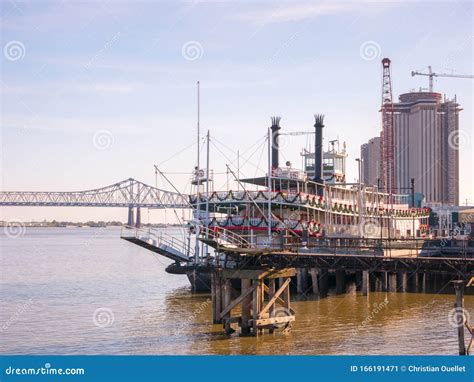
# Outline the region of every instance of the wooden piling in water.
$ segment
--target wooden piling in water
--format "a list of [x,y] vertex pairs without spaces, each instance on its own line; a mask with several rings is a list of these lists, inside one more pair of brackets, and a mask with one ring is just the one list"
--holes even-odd
[[336,276],[336,294],[343,294],[345,291],[345,270],[336,270],[335,274]]
[[222,308],[223,292],[222,283],[222,279],[220,276],[219,272],[216,272],[215,281],[216,295],[215,299],[216,307],[216,319],[215,323],[218,324],[218,323],[222,323],[222,319],[219,314],[221,312]]
[[370,280],[369,271],[363,271],[362,274],[362,294],[363,296],[367,296],[369,295],[370,285]]
[[388,273],[387,278],[388,276],[388,291],[391,292],[396,292],[397,290],[397,278],[395,273]]
[[370,288],[370,281],[369,272],[368,270],[364,270],[362,273],[362,292],[363,296],[368,296]]
[[319,282],[318,277],[319,279],[319,272],[317,268],[311,268],[309,271],[310,273],[312,284],[313,293],[318,296],[320,295]]
[[[268,298],[270,302],[273,298],[274,298],[276,290],[275,281],[275,279],[270,279],[268,283]],[[270,308],[269,313],[270,317],[274,317],[275,315],[276,309],[274,303]],[[275,329],[271,328],[269,330],[270,333],[273,333]]]
[[[241,329],[241,335],[252,335],[257,336],[263,334],[265,330],[272,334],[276,329],[281,328],[287,331],[295,319],[295,314],[290,305],[290,285],[291,279],[296,273],[294,268],[278,270],[269,269],[265,270],[245,269],[234,270],[228,269],[213,272],[212,281],[213,321],[216,323],[223,322],[225,331],[229,334],[233,332],[232,324],[237,323]],[[241,279],[241,295],[232,301],[232,294],[231,279]],[[241,304],[241,316],[232,316],[232,310],[238,307]],[[276,291],[276,278],[281,278],[285,280]],[[218,296],[222,296],[220,306]],[[263,282],[268,279],[268,286]]]
[[325,297],[328,295],[329,287],[329,275],[327,270],[321,269],[319,272],[319,281],[320,297]]
[[241,279],[241,295],[247,296],[242,299],[241,308],[241,324],[240,322],[241,330],[241,335],[246,336],[251,334],[251,329],[249,323],[251,319],[251,311],[252,299],[249,293],[252,287],[250,279]]
[[355,273],[355,277],[356,291],[361,291],[362,289],[363,276],[363,272],[357,271]]
[[407,273],[405,272],[397,272],[396,276],[397,280],[397,291],[406,292],[407,290]]
[[374,289],[376,292],[380,292],[383,291],[383,281],[382,272],[377,272],[375,273],[374,274],[375,278]]
[[[223,305],[221,306],[227,306],[230,304],[232,295],[232,290],[231,279],[226,279],[225,278],[223,287],[224,289],[223,301]],[[230,325],[230,310],[227,314],[223,315],[222,319],[224,323],[224,329],[226,333],[227,334],[231,334],[233,331]]]
[[301,295],[306,293],[308,289],[308,272],[307,268],[298,268],[296,272],[297,286],[297,293]]
[[389,288],[388,283],[388,272],[382,272],[382,290],[383,292],[387,292]]
[[459,355],[466,355],[466,349],[464,335],[465,318],[464,313],[464,281],[460,280],[456,280],[452,282],[454,286],[456,296],[455,309],[456,321],[457,325],[458,341]]
[[427,282],[426,273],[421,273],[421,291],[424,293],[428,292],[427,291]]

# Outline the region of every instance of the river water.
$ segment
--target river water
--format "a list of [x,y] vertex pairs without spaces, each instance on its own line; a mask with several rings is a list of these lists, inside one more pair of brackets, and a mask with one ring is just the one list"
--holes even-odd
[[[191,294],[186,276],[168,275],[164,270],[170,261],[120,239],[120,228],[28,228],[17,237],[0,232],[0,352],[4,354],[362,354],[457,354],[457,331],[450,323],[449,313],[453,306],[454,295],[372,292],[367,299],[352,288],[344,295],[331,295],[327,298],[295,301],[296,321],[290,333],[254,337],[224,336],[221,325],[211,325],[210,293]],[[474,296],[466,296],[465,301],[469,313],[474,319]]]

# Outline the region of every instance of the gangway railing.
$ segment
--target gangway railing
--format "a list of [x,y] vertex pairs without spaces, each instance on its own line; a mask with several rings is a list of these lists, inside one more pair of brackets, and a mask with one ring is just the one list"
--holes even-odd
[[166,233],[161,230],[158,230],[151,227],[142,228],[132,226],[126,225],[122,227],[121,236],[122,238],[131,236],[137,239],[147,241],[153,241],[154,245],[158,247],[163,244],[181,253],[189,258],[194,257],[194,250],[191,246],[189,242],[175,237],[175,236]]
[[200,226],[199,231],[199,235],[201,239],[208,239],[214,241],[219,244],[238,247],[243,248],[247,248],[251,246],[251,245],[244,237],[224,228],[215,226],[211,228],[203,226]]

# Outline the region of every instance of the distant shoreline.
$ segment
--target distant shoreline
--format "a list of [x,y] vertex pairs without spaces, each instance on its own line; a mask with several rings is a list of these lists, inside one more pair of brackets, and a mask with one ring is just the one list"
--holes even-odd
[[[0,227],[19,226],[30,228],[100,228],[117,227],[121,227],[127,225],[124,223],[118,223],[114,222],[110,223],[95,222],[77,223],[73,223],[69,222],[65,223],[61,222],[31,222],[11,221],[7,222],[3,221],[0,223]],[[163,228],[170,227],[183,227],[183,224],[143,224],[141,228],[154,227],[159,227]]]

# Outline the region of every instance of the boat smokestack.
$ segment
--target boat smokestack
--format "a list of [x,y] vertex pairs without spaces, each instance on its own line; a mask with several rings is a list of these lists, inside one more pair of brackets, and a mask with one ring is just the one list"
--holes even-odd
[[[321,184],[325,183],[324,182],[323,175],[323,136],[324,118],[324,114],[315,114],[315,125],[314,123],[315,131],[315,169],[314,182]],[[317,186],[317,191],[318,195],[322,196],[323,187]]]
[[272,139],[272,169],[277,169],[279,166],[279,130],[281,129],[280,124],[281,117],[275,116],[270,118],[272,123],[271,127]]

